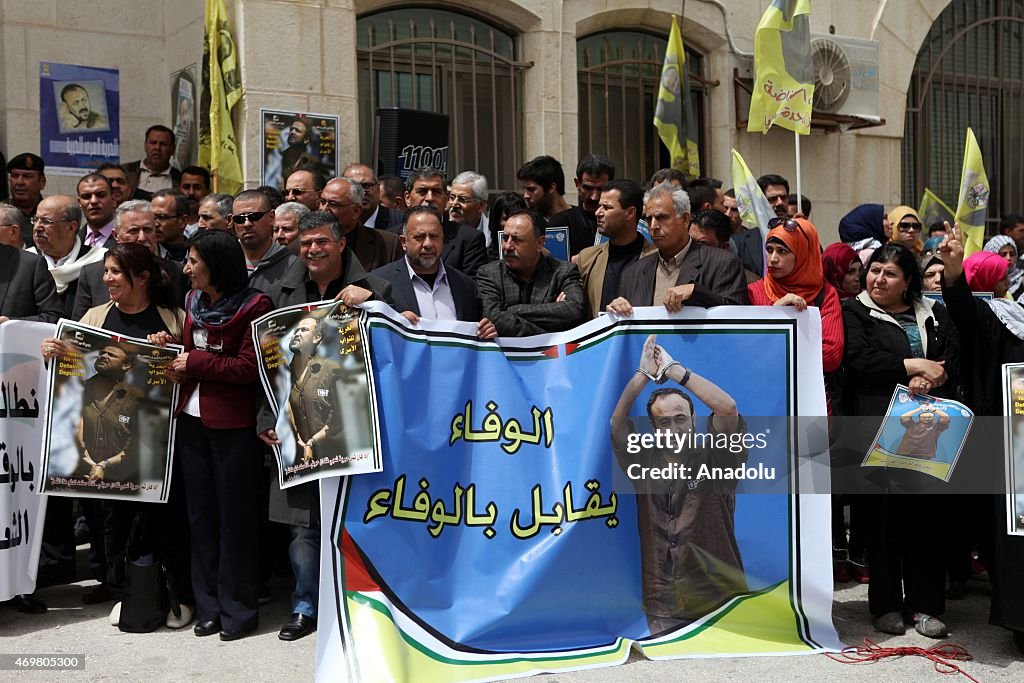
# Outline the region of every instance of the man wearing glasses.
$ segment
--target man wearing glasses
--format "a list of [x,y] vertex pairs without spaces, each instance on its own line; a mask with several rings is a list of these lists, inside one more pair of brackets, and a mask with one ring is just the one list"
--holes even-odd
[[185,236],[185,230],[188,224],[188,218],[189,200],[184,194],[176,190],[166,189],[155,192],[151,201],[156,228],[156,238],[165,251],[167,256],[176,263],[183,265],[187,255],[188,247]]
[[401,235],[403,220],[402,212],[380,205],[380,185],[372,170],[366,164],[349,164],[343,171],[342,177],[358,183],[362,188],[364,193],[363,206],[360,220],[364,226],[374,229],[386,229]]
[[452,182],[451,208],[449,214],[452,222],[461,223],[483,234],[486,248],[491,250],[492,236],[488,228],[487,200],[488,196],[488,186],[486,177],[473,171],[465,171],[456,176]]
[[71,318],[81,272],[85,265],[96,262],[103,263],[104,246],[89,247],[79,236],[79,227],[82,221],[82,210],[77,198],[66,195],[53,195],[42,200],[37,208],[33,224],[33,238],[36,246],[28,251],[43,257],[54,282],[63,317]]
[[345,178],[335,178],[328,183],[321,194],[320,203],[320,211],[326,211],[334,216],[347,243],[347,249],[355,255],[362,267],[368,271],[375,269],[397,260],[403,256],[397,235],[387,230],[371,230],[360,222],[363,206],[364,191],[358,182]]
[[285,247],[273,240],[274,216],[270,202],[264,195],[255,190],[245,190],[236,195],[233,203],[232,218],[236,234],[244,252],[249,279],[250,286],[261,291],[269,293],[272,284],[278,282],[295,260],[295,256]]
[[325,184],[323,179],[320,175],[308,170],[296,170],[286,178],[284,194],[285,200],[289,202],[298,202],[313,211],[319,210],[319,200]]

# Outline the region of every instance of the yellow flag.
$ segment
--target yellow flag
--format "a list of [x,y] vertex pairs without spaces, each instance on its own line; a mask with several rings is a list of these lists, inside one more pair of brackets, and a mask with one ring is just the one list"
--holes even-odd
[[955,215],[953,210],[928,188],[926,187],[919,207],[918,214],[925,227],[925,232],[934,225],[940,226],[947,221],[951,224],[955,221]]
[[244,180],[231,113],[232,109],[242,96],[241,80],[239,75],[236,46],[231,33],[223,0],[206,0],[203,69],[202,79],[206,86],[203,90],[200,136],[199,163],[209,169],[214,176],[217,191],[235,195],[242,187]]
[[963,236],[965,257],[982,250],[985,236],[985,221],[987,217],[990,193],[990,187],[979,146],[972,130],[968,127],[959,196],[955,218]]
[[692,177],[700,176],[700,169],[695,118],[692,111],[689,95],[689,77],[685,62],[685,51],[676,19],[673,15],[663,67],[654,118],[654,124],[663,143],[669,151],[672,167]]
[[810,0],[773,0],[762,17],[755,33],[754,48],[755,81],[748,118],[748,131],[766,133],[774,124],[801,134],[809,134],[814,86],[814,72],[810,55],[810,39],[809,24]]
[[732,179],[738,211],[744,224],[758,227],[762,235],[762,243],[766,242],[768,230],[767,226],[769,221],[777,216],[739,152],[732,149]]

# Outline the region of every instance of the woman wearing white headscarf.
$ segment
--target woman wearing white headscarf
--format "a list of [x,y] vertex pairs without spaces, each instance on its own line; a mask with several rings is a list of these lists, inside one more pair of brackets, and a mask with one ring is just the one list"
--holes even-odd
[[1007,274],[1010,280],[1009,297],[1017,301],[1024,292],[1024,272],[1017,265],[1018,254],[1016,244],[1012,238],[1007,235],[997,235],[988,240],[983,247],[984,251],[994,253],[1006,259],[1009,266]]

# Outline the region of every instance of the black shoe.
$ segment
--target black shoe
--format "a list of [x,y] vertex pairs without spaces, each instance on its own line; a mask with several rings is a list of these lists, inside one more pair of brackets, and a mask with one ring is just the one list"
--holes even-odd
[[82,596],[82,603],[87,605],[98,604],[114,600],[115,595],[103,584],[99,584]]
[[317,619],[298,613],[293,613],[291,618],[282,628],[279,633],[279,639],[286,641],[292,641],[300,639],[316,631],[317,627]]
[[0,603],[10,607],[23,614],[41,614],[47,612],[47,607],[45,603],[32,595],[26,594],[20,594],[7,601]]
[[255,626],[250,628],[235,630],[234,631],[224,630],[220,632],[220,641],[232,641],[244,638],[255,633],[257,629]]
[[199,637],[203,637],[212,635],[220,631],[221,627],[219,619],[214,619],[212,620],[200,620],[195,626],[193,630],[195,635]]

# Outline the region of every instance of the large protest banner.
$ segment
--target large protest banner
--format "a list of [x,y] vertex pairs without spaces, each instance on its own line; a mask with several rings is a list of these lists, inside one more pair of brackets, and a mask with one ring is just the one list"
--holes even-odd
[[[828,497],[798,495],[798,453],[806,453],[790,415],[825,415],[817,309],[802,312],[735,307],[691,310],[670,317],[663,309],[639,309],[629,321],[600,318],[568,332],[497,343],[476,340],[473,327],[422,320],[416,328],[376,303],[370,310],[368,328],[383,455],[383,472],[321,481],[322,552],[317,680],[476,681],[625,663],[635,641],[649,658],[812,653],[841,647],[832,626]],[[613,454],[610,427],[622,404],[630,415],[623,447]],[[640,430],[651,400],[654,430]],[[668,436],[676,447],[651,447],[650,440]],[[672,562],[652,562],[660,553]]]
[[1005,458],[1007,514],[1007,534],[1024,536],[1024,363],[1003,364],[1002,372],[1005,425]]
[[284,488],[325,477],[381,471],[380,444],[370,391],[370,361],[365,344],[365,312],[334,301],[287,307],[275,310],[253,322],[254,345],[260,349],[260,378],[276,419],[275,430],[281,444],[273,448],[278,464],[278,484]]
[[61,319],[55,336],[67,345],[69,352],[50,362],[44,432],[41,493],[165,503],[169,494],[174,438],[173,410],[179,387],[167,378],[166,367],[181,351],[181,346],[158,347],[143,340],[117,335],[105,330]]
[[34,592],[46,505],[46,497],[38,495],[39,475],[41,470],[40,449],[43,427],[42,415],[46,404],[46,376],[40,352],[40,340],[53,334],[53,325],[35,322],[9,321],[0,326],[0,448],[0,601]]
[[39,63],[40,131],[40,155],[44,161],[47,174],[80,176],[107,162],[119,163],[120,157],[119,132],[119,70],[45,62]]

